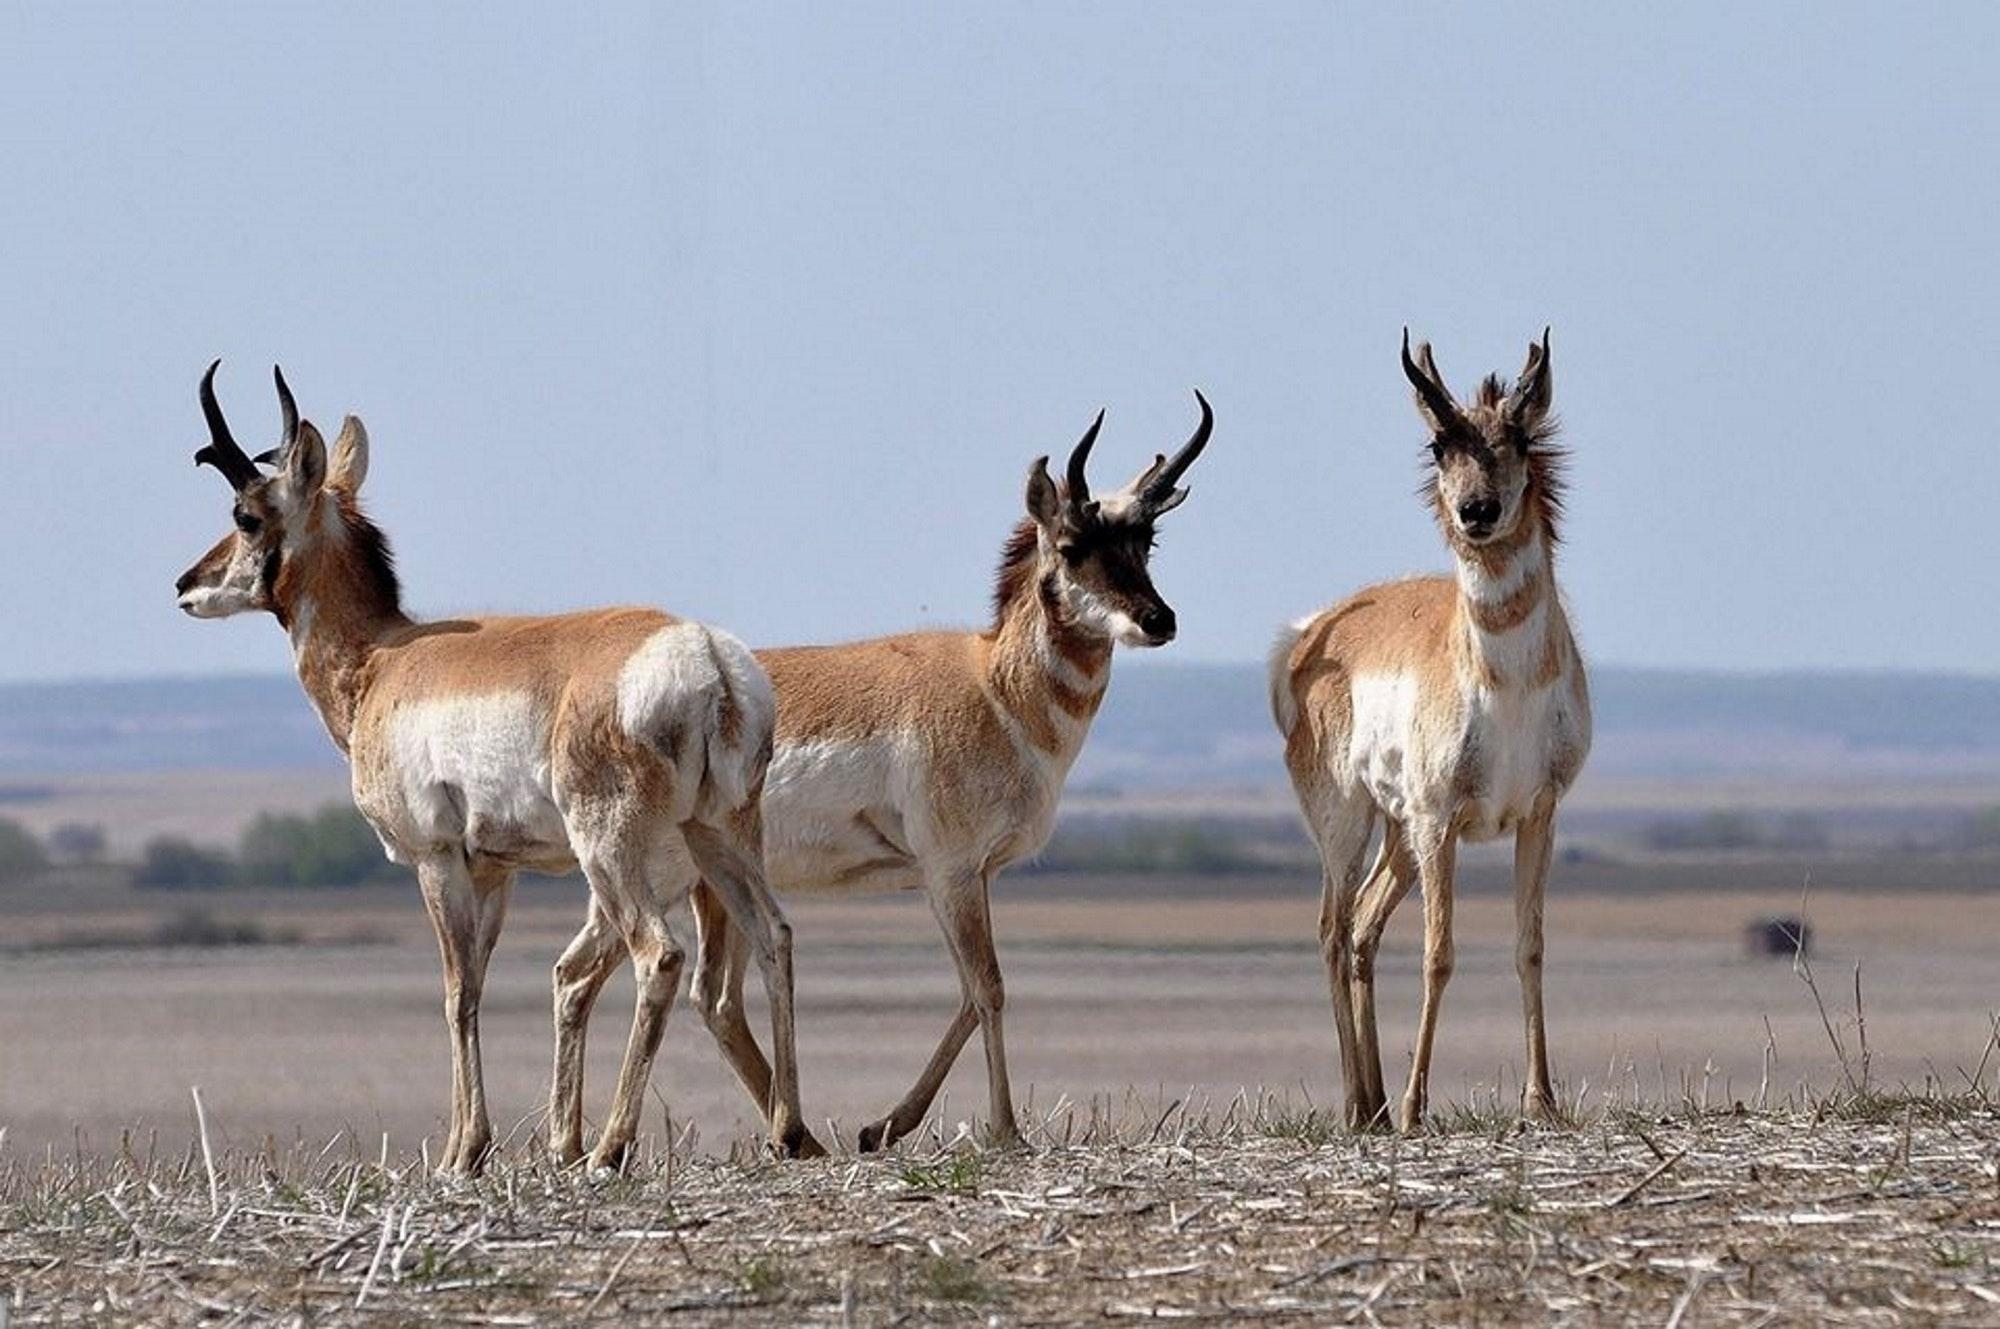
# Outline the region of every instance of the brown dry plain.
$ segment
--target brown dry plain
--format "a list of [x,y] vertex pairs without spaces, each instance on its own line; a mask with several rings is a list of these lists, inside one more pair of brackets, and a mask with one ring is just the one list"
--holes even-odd
[[[646,1150],[632,1178],[597,1182],[548,1170],[533,1146],[549,1051],[547,969],[581,911],[580,887],[544,882],[520,890],[483,1011],[490,1095],[511,1143],[489,1177],[473,1184],[427,1177],[448,1087],[435,955],[413,890],[227,893],[198,902],[305,943],[208,951],[12,949],[0,962],[0,1318],[19,1324],[111,1321],[317,1324],[381,1318],[476,1323],[1051,1323],[1121,1318],[1432,1323],[2000,1323],[2000,1055],[1991,1055],[2000,892],[1980,888],[1992,864],[1936,861],[1908,875],[1926,889],[1866,892],[1881,865],[1832,864],[1811,897],[1819,987],[1851,1060],[1842,1069],[1811,995],[1787,963],[1745,957],[1739,929],[1754,914],[1797,909],[1796,871],[1784,865],[1559,866],[1551,907],[1550,1001],[1559,1070],[1582,1110],[1574,1130],[1519,1132],[1510,1115],[1520,1043],[1509,903],[1491,867],[1469,873],[1436,1083],[1453,1101],[1429,1140],[1355,1139],[1330,1125],[1334,1054],[1308,882],[1253,878],[1018,877],[996,896],[1016,1082],[1038,1145],[1026,1156],[977,1151],[961,1125],[984,1099],[979,1057],[966,1056],[926,1130],[889,1157],[779,1166],[761,1158],[743,1100],[687,1007],[671,1023]],[[807,1106],[842,1142],[908,1084],[956,999],[933,923],[919,900],[794,900]],[[141,929],[187,902],[74,883],[67,895],[0,899],[7,946]],[[1400,1058],[1414,1024],[1415,910],[1405,910],[1385,949],[1385,1047]],[[623,978],[598,1008],[591,1102],[607,1090],[630,1008]],[[194,1142],[189,1087],[200,1084],[219,1165],[213,1192]],[[1870,1095],[1843,1092],[1863,1050],[1852,999],[1861,963]]]
[[[412,1151],[437,1135],[449,1085],[435,952],[414,890],[380,888],[354,892],[241,892],[205,898],[215,912],[322,943],[209,950],[55,950],[0,957],[0,1116],[11,1153],[110,1148],[126,1129],[185,1139],[190,1085],[202,1085],[218,1138],[237,1148],[349,1130]],[[1008,983],[1009,1044],[1018,1094],[1042,1111],[1061,1098],[1225,1099],[1248,1087],[1290,1092],[1301,1104],[1335,1101],[1335,1047],[1314,935],[1315,901],[1304,885],[1254,877],[1170,882],[1091,876],[1023,878],[996,893],[996,921]],[[1840,1076],[1817,1006],[1787,963],[1745,957],[1739,930],[1753,914],[1798,908],[1796,889],[1578,893],[1566,878],[1631,869],[1564,867],[1550,906],[1550,1021],[1570,1095],[1725,1102],[1758,1093],[1770,1041],[1776,1049],[1767,1094]],[[1951,1083],[1978,1059],[1999,1001],[2000,892],[1927,891],[1885,897],[1819,887],[1810,901],[1821,990],[1854,1056],[1853,965],[1861,963],[1871,1077],[1880,1084]],[[955,1006],[956,990],[929,912],[915,899],[834,900],[793,900],[808,1113],[839,1119],[843,1136],[887,1106],[916,1073]],[[490,978],[482,1015],[489,1092],[497,1117],[533,1132],[550,1054],[548,968],[581,913],[581,889],[548,882],[521,889]],[[1471,889],[1458,904],[1459,959],[1442,1026],[1438,1085],[1464,1103],[1513,1093],[1520,1038],[1509,901],[1500,891]],[[652,1128],[693,1126],[705,1144],[720,1148],[752,1130],[752,1115],[692,1010],[683,1003],[670,1026]],[[185,900],[79,890],[65,911],[18,900],[0,919],[8,944],[135,928]],[[1384,1050],[1394,1062],[1413,1034],[1417,937],[1415,908],[1401,912],[1384,951]],[[591,1085],[608,1087],[630,1015],[630,991],[621,974],[593,1021]],[[937,1115],[949,1128],[984,1102],[982,1060],[963,1057]]]

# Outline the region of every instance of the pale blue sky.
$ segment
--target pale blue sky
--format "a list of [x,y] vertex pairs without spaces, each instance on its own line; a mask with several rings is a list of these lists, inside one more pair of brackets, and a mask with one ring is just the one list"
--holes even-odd
[[1553,322],[1556,397],[1575,456],[1573,517],[1561,570],[1587,650],[1622,664],[2000,667],[2000,617],[1989,607],[2000,441],[1978,402],[2000,356],[2000,7],[1972,6],[759,5],[542,7],[13,5],[0,17],[0,437],[9,678],[284,669],[289,656],[270,622],[193,623],[174,611],[171,581],[225,526],[225,486],[191,467],[199,371],[221,354],[223,398],[246,441],[276,430],[268,365],[282,360],[311,418],[361,413],[375,438],[371,504],[399,548],[412,607],[427,613],[648,601],[722,622],[760,644],[982,620],[990,570],[1035,455],[1065,450],[1101,404],[1105,484],[1186,434],[1196,384],[1216,403],[1216,439],[1164,533],[1156,580],[1182,616],[1179,659],[1253,659],[1278,623],[1374,578],[1442,565],[1440,542],[1414,497],[1423,439],[1396,364],[1401,324],[1433,338],[1454,384],[1519,365],[1528,337]]

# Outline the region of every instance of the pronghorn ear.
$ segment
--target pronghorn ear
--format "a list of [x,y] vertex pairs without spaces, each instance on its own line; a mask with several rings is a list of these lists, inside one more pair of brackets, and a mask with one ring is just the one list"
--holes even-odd
[[1048,469],[1049,457],[1043,456],[1034,463],[1028,476],[1025,500],[1027,513],[1036,523],[1046,529],[1054,530],[1058,524],[1062,513],[1062,496]]
[[340,488],[350,494],[357,494],[366,477],[369,461],[369,440],[363,424],[356,416],[347,415],[333,447],[326,482],[329,487]]
[[1530,343],[1524,368],[1503,404],[1503,413],[1510,424],[1531,434],[1545,421],[1552,399],[1552,383],[1549,353],[1549,331],[1546,327],[1540,343]]
[[296,438],[283,457],[284,474],[295,502],[302,503],[318,494],[326,481],[327,469],[327,452],[322,436],[309,421],[301,421]]

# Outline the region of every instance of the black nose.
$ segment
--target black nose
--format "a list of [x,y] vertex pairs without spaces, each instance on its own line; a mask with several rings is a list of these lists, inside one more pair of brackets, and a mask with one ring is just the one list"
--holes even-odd
[[193,583],[194,579],[193,571],[189,571],[178,578],[176,582],[176,594],[185,594]]
[[1462,523],[1467,526],[1490,526],[1497,522],[1501,514],[1501,503],[1495,498],[1479,498],[1462,502],[1458,508],[1458,515]]
[[1144,610],[1139,618],[1139,625],[1146,634],[1156,639],[1165,640],[1174,636],[1176,629],[1176,618],[1173,610],[1165,605],[1158,605]]

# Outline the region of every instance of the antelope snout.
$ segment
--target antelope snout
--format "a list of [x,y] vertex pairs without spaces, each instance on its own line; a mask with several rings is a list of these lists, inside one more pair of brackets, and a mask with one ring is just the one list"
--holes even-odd
[[1483,539],[1491,534],[1502,513],[1502,504],[1497,498],[1481,497],[1466,500],[1458,505],[1457,516],[1461,529],[1469,536],[1475,539]]
[[1149,645],[1163,645],[1173,640],[1177,630],[1176,616],[1171,607],[1162,604],[1146,608],[1138,617],[1138,625],[1147,638]]

